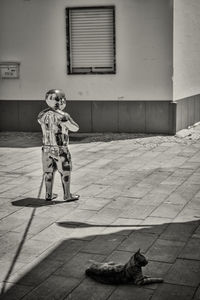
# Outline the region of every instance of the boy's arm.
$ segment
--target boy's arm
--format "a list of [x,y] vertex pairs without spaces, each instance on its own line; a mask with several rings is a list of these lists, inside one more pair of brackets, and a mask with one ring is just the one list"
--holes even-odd
[[60,110],[56,110],[56,112],[58,112],[61,116],[62,114],[62,120],[61,118],[62,125],[66,127],[69,130],[73,132],[77,132],[79,130],[79,126],[72,118],[69,114]]
[[79,130],[79,126],[71,117],[70,115],[68,121],[64,122],[69,130],[73,132],[77,132]]

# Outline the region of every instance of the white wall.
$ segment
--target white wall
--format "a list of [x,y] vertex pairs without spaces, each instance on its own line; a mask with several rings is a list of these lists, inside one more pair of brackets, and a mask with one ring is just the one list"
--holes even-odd
[[200,0],[174,0],[174,100],[179,99],[198,94],[200,94]]
[[[0,61],[12,61],[16,60],[21,62],[20,80],[0,80],[0,99],[35,100],[43,99],[45,92],[51,88],[62,88],[70,98],[76,100],[172,100],[172,94],[172,7],[169,0],[51,0],[0,0]],[[85,5],[116,5],[116,25],[117,75],[66,75],[66,48],[65,25],[65,6],[82,6]]]

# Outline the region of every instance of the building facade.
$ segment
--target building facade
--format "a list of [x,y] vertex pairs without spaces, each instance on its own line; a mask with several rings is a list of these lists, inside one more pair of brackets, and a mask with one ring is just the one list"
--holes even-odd
[[0,66],[1,70],[0,89],[0,129],[6,131],[40,131],[36,116],[45,106],[44,95],[49,89],[58,88],[63,90],[69,100],[67,110],[80,125],[80,132],[137,132],[173,134],[179,130],[200,121],[200,62],[199,58],[200,48],[199,36],[200,32],[200,0],[114,0],[110,1],[100,0],[0,0]]

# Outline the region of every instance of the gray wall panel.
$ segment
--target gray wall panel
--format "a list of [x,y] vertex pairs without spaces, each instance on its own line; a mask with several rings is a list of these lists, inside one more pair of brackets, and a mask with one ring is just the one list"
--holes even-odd
[[65,109],[79,125],[79,132],[91,132],[92,130],[92,102],[90,101],[68,101],[67,104],[66,109]]
[[195,113],[194,119],[194,123],[196,123],[200,121],[200,95],[196,95],[195,97],[194,110],[194,115]]
[[150,102],[146,102],[146,132],[151,133],[155,133],[160,132],[165,133],[169,133],[169,102],[156,101],[152,101]]
[[38,122],[37,123],[37,118],[38,114],[41,110],[41,102],[39,101],[21,101],[20,100],[18,110],[19,108],[19,130],[22,131],[38,131],[40,130],[40,126]]
[[118,132],[118,102],[116,101],[93,101],[92,106],[92,131],[95,132]]
[[181,128],[187,128],[189,124],[188,119],[188,105],[187,101],[189,101],[189,98],[181,100]]
[[19,102],[17,101],[2,101],[4,100],[0,101],[0,130],[3,131],[19,131],[19,119],[18,108]]
[[188,125],[191,125],[195,123],[195,97],[189,97],[188,102],[187,100],[188,104]]
[[145,132],[145,102],[136,101],[130,102],[131,101],[127,101],[123,102],[119,102],[119,132]]

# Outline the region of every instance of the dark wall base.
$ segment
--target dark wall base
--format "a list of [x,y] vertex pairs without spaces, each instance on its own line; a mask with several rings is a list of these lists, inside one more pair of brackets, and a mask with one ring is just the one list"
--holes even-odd
[[[171,134],[175,133],[176,128],[175,123],[175,105],[169,101],[72,101],[67,103],[67,110],[80,126],[80,132],[131,132],[154,133],[162,133]],[[47,107],[45,101],[6,101],[2,100],[0,103],[0,127],[1,131],[41,131],[40,127],[37,121],[37,116],[40,111],[46,107]]]
[[194,124],[200,121],[200,95],[196,95],[194,96],[188,97],[177,101],[176,103],[175,101],[176,107],[176,131],[178,131]]
[[[67,104],[67,110],[80,126],[80,132],[129,132],[174,134],[178,131],[200,121],[200,95],[197,95],[173,102],[167,101],[69,101]],[[0,100],[0,131],[41,131],[40,127],[37,121],[37,116],[40,111],[47,107],[45,101],[11,101]]]

